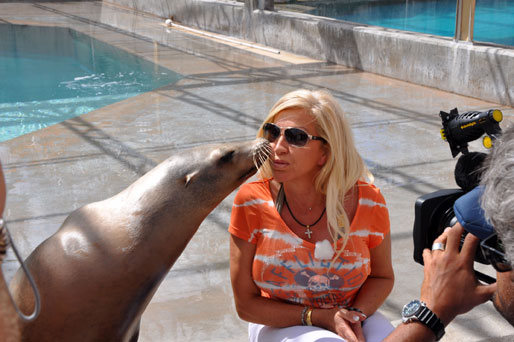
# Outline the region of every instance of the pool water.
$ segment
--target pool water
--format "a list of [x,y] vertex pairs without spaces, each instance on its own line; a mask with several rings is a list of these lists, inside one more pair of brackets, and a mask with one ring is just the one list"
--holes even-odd
[[[450,37],[454,36],[456,13],[456,0],[403,0],[351,1],[340,0],[328,3],[323,3],[315,1],[302,3],[315,8],[307,13],[327,17],[348,21],[428,34]],[[474,41],[490,42],[498,44],[514,46],[514,0],[476,0],[474,31]]]
[[179,81],[183,76],[146,60],[74,30],[66,28],[17,25],[0,25],[0,103],[0,142],[46,127],[128,98]]

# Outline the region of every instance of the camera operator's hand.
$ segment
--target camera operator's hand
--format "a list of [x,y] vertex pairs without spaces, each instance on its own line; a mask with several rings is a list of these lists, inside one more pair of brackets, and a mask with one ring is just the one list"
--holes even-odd
[[483,303],[491,298],[496,289],[496,283],[489,285],[483,285],[479,283],[474,273],[473,266],[475,253],[480,240],[471,234],[467,235],[459,253],[460,238],[464,231],[463,227],[458,223],[452,228],[448,228],[433,242],[446,244],[445,250],[438,250],[432,251],[426,248],[423,253],[424,265],[424,278],[421,291],[421,300],[438,316],[446,327],[457,315],[467,312],[476,306]]
[[[453,228],[447,228],[444,233],[436,239],[433,243],[441,243],[446,245],[444,250],[438,250],[432,251],[426,248],[423,253],[424,265],[424,278],[421,290],[421,301],[425,302],[427,307],[433,311],[446,326],[458,315],[466,312],[491,298],[496,288],[496,284],[486,285],[481,285],[475,276],[473,268],[474,258],[479,239],[471,234],[467,234],[462,248],[459,253],[460,238],[464,230],[460,224],[456,224]],[[405,342],[409,341],[426,342],[436,341],[435,333],[424,324],[418,323],[408,323],[399,325],[383,342]]]

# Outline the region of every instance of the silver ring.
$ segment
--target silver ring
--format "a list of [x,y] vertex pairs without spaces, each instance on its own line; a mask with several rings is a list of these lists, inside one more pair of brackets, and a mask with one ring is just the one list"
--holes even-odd
[[432,246],[432,251],[439,250],[444,251],[445,249],[445,244],[443,243],[434,243]]

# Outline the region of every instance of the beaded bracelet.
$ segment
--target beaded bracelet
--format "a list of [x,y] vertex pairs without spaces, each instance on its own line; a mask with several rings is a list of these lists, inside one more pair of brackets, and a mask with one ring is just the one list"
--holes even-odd
[[306,318],[305,316],[308,309],[308,308],[306,305],[303,309],[301,317],[301,322],[303,326],[306,326],[307,324],[305,318]]
[[350,311],[355,311],[363,314],[363,313],[360,309],[353,307],[346,307],[345,309],[349,310]]
[[351,311],[359,312],[361,314],[366,318],[368,317],[359,309],[354,307],[347,307],[344,309]]

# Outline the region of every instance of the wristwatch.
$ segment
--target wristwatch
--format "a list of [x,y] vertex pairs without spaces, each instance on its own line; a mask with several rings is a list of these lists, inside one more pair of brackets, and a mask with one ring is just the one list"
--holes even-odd
[[438,317],[427,307],[425,303],[418,300],[412,300],[403,307],[402,314],[402,321],[405,323],[416,322],[416,321],[424,324],[434,332],[436,337],[436,341],[438,341],[442,338],[445,333],[444,325]]

